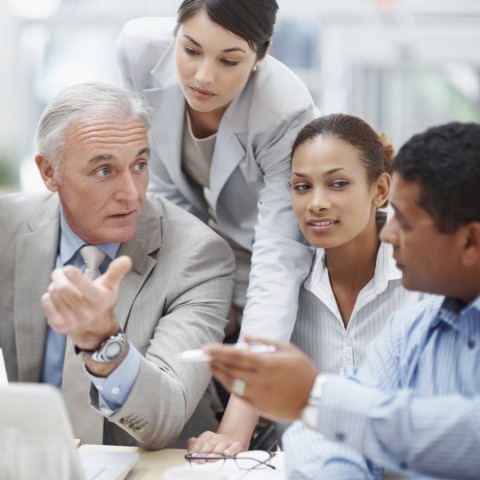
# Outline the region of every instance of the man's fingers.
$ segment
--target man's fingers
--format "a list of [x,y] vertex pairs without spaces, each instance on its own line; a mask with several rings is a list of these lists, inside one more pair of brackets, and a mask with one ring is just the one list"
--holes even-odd
[[225,345],[220,346],[216,345],[204,347],[205,352],[211,355],[212,360],[211,363],[220,364],[227,368],[238,368],[250,371],[255,371],[257,370],[263,354],[254,353],[246,350],[235,349],[234,347]]
[[291,344],[274,340],[258,337],[253,336],[248,334],[247,333],[244,337],[245,342],[251,344],[251,343],[256,344],[261,344],[270,345],[275,347],[276,351],[282,351],[289,350],[293,347]]
[[123,255],[118,257],[111,262],[106,272],[99,278],[103,286],[112,291],[117,291],[122,280],[132,267],[132,260],[127,256]]

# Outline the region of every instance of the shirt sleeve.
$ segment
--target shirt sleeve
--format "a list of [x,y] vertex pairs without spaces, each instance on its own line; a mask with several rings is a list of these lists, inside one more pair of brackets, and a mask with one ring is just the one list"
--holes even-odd
[[325,387],[321,402],[317,428],[328,438],[355,449],[385,468],[405,474],[422,474],[441,478],[476,479],[480,470],[480,458],[477,453],[480,448],[480,397],[466,398],[458,395],[433,397],[416,395],[412,390],[401,390],[394,392],[384,392],[355,383],[344,378],[332,378]]
[[[419,474],[439,478],[476,479],[480,470],[480,458],[477,454],[480,448],[480,397],[469,398],[459,395],[423,396],[410,389],[402,389],[400,360],[405,324],[394,314],[390,318],[386,328],[369,347],[365,361],[360,369],[345,369],[342,376],[329,376],[322,392],[316,429],[328,440],[337,442],[339,447],[338,454],[332,452],[329,457],[352,459],[342,454],[341,448],[349,447],[361,453],[365,458],[389,470],[405,475]],[[362,469],[362,461],[356,460],[356,468]]]
[[264,187],[261,192],[258,204],[258,214],[252,253],[252,262],[247,293],[247,301],[243,313],[242,332],[288,341],[291,336],[297,315],[299,290],[302,283],[309,273],[313,258],[314,249],[306,244],[291,206],[289,183],[290,177],[290,149],[297,132],[318,113],[314,105],[306,102],[278,119],[264,136],[256,160],[263,172]]
[[295,422],[284,434],[282,441],[286,456],[285,464],[287,473],[287,479],[292,480],[338,480],[342,479],[371,480],[381,478],[382,471],[369,462],[365,457],[353,449],[328,440],[319,433],[309,428],[302,422]]
[[100,405],[102,413],[107,416],[111,414],[122,406],[126,400],[132,388],[140,368],[140,354],[129,341],[129,349],[127,355],[117,368],[107,377],[97,377],[87,372],[93,384],[100,394]]

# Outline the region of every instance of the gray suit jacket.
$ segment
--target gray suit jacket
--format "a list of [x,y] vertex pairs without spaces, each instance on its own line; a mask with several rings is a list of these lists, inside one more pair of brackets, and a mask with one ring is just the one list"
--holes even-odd
[[[319,113],[304,83],[289,69],[275,58],[268,56],[251,76],[241,94],[230,103],[223,117],[217,134],[210,173],[210,196],[213,210],[222,232],[253,253],[248,295],[242,328],[263,336],[268,335],[288,340],[295,322],[299,289],[310,268],[313,251],[306,247],[291,208],[289,187],[291,146],[298,131]],[[174,62],[173,18],[150,17],[135,19],[127,23],[118,39],[118,57],[124,83],[145,96],[155,112],[151,137],[152,157],[149,165],[150,189],[206,220],[208,213],[208,207],[201,187],[190,180],[182,169],[182,136],[185,111],[185,99],[176,77]]]
[[[232,295],[234,263],[233,255],[227,243],[193,216],[160,197],[148,197],[136,237],[120,247],[119,255],[129,255],[133,261],[133,268],[122,282],[115,310],[120,325],[126,332],[129,339],[142,355],[140,371],[125,404],[109,418],[108,427],[113,443],[123,445],[140,444],[153,449],[162,448],[176,439],[196,407],[210,380],[210,375],[205,365],[182,362],[175,355],[185,349],[199,348],[204,343],[221,341]],[[0,197],[0,345],[4,352],[9,380],[38,383],[41,373],[47,327],[40,301],[50,282],[50,273],[55,268],[59,239],[59,202],[57,194],[35,195],[16,194]],[[129,427],[136,423],[147,423],[141,432]],[[91,387],[92,402],[98,406],[96,389]]]

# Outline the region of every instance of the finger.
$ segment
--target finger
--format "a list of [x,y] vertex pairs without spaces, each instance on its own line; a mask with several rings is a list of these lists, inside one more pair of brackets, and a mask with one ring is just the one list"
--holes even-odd
[[248,372],[247,370],[226,366],[220,363],[211,362],[209,365],[209,369],[216,378],[220,378],[227,383],[234,380],[236,378],[244,378]]
[[69,303],[65,302],[62,293],[57,289],[53,283],[51,283],[48,288],[46,293],[42,297],[42,305],[49,324],[58,331],[63,331],[72,322],[73,322],[77,314],[71,307]]
[[202,433],[199,437],[191,437],[187,442],[188,450],[190,453],[195,452],[195,453],[199,453],[203,451],[202,449],[204,445],[211,437],[211,436],[215,435],[214,432],[208,431]]
[[212,453],[221,454],[219,455],[224,455],[224,451],[232,444],[232,441],[228,440],[222,440],[224,441],[219,441],[216,443],[213,442],[209,442]]
[[196,451],[194,448],[197,443],[198,438],[196,437],[189,437],[191,438],[187,439],[187,451],[190,453]]
[[129,272],[132,267],[132,260],[127,256],[123,255],[118,257],[111,262],[106,272],[99,278],[99,282],[106,288],[114,292],[118,291],[119,286],[125,275]]
[[289,343],[282,342],[274,340],[253,336],[246,333],[243,339],[246,343],[252,344],[251,343],[255,344],[257,343],[274,346],[276,351],[280,351],[289,350],[291,346]]
[[42,294],[41,301],[42,307],[47,318],[48,324],[57,331],[61,331],[63,324],[63,318],[58,312],[53,302],[49,293]]
[[49,289],[52,300],[60,314],[65,315],[65,320],[70,322],[75,319],[83,321],[94,318],[101,312],[109,308],[113,302],[112,295],[104,295],[105,291],[98,287],[79,270],[75,268],[66,267],[52,274],[52,283]]
[[52,292],[53,301],[60,299],[72,309],[76,310],[80,308],[80,304],[88,298],[91,303],[95,300],[92,296],[94,291],[92,281],[87,278],[80,270],[72,266],[67,266],[61,269],[57,269],[52,272],[52,282],[48,290]]
[[222,364],[228,368],[239,368],[251,371],[257,371],[258,363],[261,359],[262,354],[255,353],[244,350],[236,349],[233,347],[224,345],[226,346],[209,346],[204,348],[205,352],[211,355],[212,358],[211,363]]
[[221,453],[226,456],[232,456],[245,450],[244,446],[239,442],[233,442],[233,443]]

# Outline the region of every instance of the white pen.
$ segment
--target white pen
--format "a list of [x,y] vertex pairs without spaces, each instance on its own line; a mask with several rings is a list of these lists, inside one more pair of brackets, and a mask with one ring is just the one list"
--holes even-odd
[[[256,353],[268,353],[273,352],[277,349],[272,345],[268,345],[260,343],[254,343],[238,342],[232,346],[234,349],[247,350]],[[211,356],[203,351],[202,349],[195,349],[193,350],[189,350],[179,353],[178,356],[181,360],[196,362],[208,362],[212,360]]]
[[0,347],[0,386],[4,386],[8,385],[8,381],[4,359],[2,350]]

